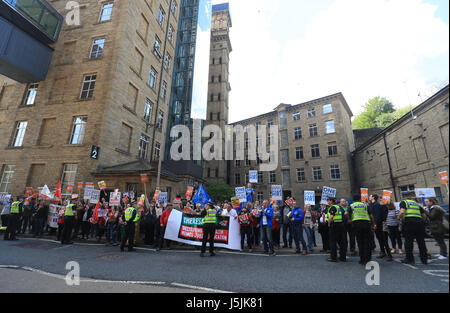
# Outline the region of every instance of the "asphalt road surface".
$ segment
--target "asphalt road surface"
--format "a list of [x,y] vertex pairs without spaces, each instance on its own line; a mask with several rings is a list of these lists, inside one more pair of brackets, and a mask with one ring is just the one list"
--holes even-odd
[[[378,261],[380,268],[380,284],[368,286],[365,277],[371,272],[358,263],[358,257],[349,257],[347,263],[330,263],[326,261],[328,255],[316,253],[305,256],[284,252],[272,258],[259,252],[251,254],[219,250],[216,257],[200,258],[197,250],[176,249],[157,252],[151,249],[140,248],[135,252],[120,252],[119,247],[107,247],[101,244],[77,243],[73,245],[62,245],[56,241],[43,239],[20,238],[19,241],[0,241],[0,292],[177,292],[226,292],[249,293],[272,293],[276,292],[299,293],[307,292],[322,293],[336,292],[379,293],[419,293],[423,292],[442,293],[449,293],[449,262],[433,258],[427,266],[420,264],[412,266],[399,263],[401,256],[394,256],[395,262]],[[65,279],[67,273],[66,264],[71,261],[76,261],[80,266],[80,274],[81,278],[79,286],[67,286]],[[432,253],[438,252],[432,240],[426,243]]]

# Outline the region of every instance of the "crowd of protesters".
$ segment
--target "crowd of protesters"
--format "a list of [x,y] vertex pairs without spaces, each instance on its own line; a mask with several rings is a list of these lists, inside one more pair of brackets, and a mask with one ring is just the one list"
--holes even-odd
[[[120,206],[110,206],[104,197],[97,203],[87,203],[80,199],[72,199],[70,202],[73,208],[73,219],[67,220],[64,215],[64,209],[59,212],[58,229],[48,227],[48,219],[50,202],[46,200],[21,197],[16,198],[19,211],[17,221],[13,223],[7,223],[13,215],[10,211],[16,202],[11,199],[9,203],[2,203],[1,220],[6,240],[17,240],[16,234],[30,234],[34,237],[41,237],[45,234],[53,236],[64,244],[71,244],[75,240],[95,240],[113,246],[118,246],[124,238],[126,221],[125,210],[132,205],[136,208],[136,229],[133,233],[135,244],[145,244],[158,250],[171,247],[170,241],[163,239],[171,208],[195,215],[204,215],[204,210],[200,204],[195,204],[191,201],[183,200],[178,195],[173,202],[168,204],[160,204],[153,200],[137,205],[136,201],[122,201]],[[293,253],[305,255],[313,252],[316,247],[316,231],[321,235],[322,248],[319,252],[332,253],[330,238],[330,225],[328,220],[330,204],[316,207],[307,204],[303,209],[294,201],[291,205],[281,205],[265,200],[261,202],[253,201],[252,194],[243,205],[233,208],[232,201],[226,201],[215,204],[219,214],[239,221],[241,233],[241,252],[246,248],[250,253],[261,247],[270,255],[276,255],[275,250],[296,248]],[[375,237],[377,239],[379,250],[378,258],[386,258],[389,262],[394,254],[403,254],[404,244],[402,233],[403,225],[400,216],[400,209],[390,202],[383,205],[377,195],[371,195],[366,202],[369,212],[373,219],[373,227],[370,233],[370,250],[376,249]],[[448,223],[444,217],[445,213],[435,198],[427,198],[423,208],[426,213],[429,230],[440,248],[440,252],[436,257],[443,259],[447,258],[447,248],[444,237],[448,231]],[[355,230],[347,212],[350,207],[346,199],[342,199],[335,204],[342,211],[345,239],[338,243],[340,250],[345,250],[356,256]],[[9,224],[13,225],[7,231],[4,227]]]

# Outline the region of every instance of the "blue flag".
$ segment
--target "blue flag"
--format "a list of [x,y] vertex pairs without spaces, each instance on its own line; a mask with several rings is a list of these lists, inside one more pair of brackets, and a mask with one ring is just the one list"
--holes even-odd
[[202,208],[203,208],[205,204],[206,204],[211,201],[212,201],[211,199],[204,188],[204,187],[205,186],[201,185],[193,200],[193,203],[196,204],[200,203]]

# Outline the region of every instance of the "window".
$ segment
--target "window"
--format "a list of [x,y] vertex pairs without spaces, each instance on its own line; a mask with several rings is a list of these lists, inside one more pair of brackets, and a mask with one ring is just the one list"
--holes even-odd
[[146,97],[144,112],[144,119],[145,121],[150,122],[152,114],[153,103],[147,98]]
[[235,173],[235,185],[239,185],[241,184],[240,173]]
[[99,21],[101,22],[110,20],[111,19],[112,11],[114,3],[106,3],[108,4],[103,4],[101,11],[100,17]]
[[160,110],[158,116],[158,118],[156,128],[160,130],[162,130],[164,119],[164,112]]
[[305,172],[304,168],[299,168],[297,169],[296,170],[297,182],[305,182],[306,180]]
[[160,25],[163,26],[164,19],[165,17],[165,13],[163,9],[162,8],[161,6],[159,9],[158,17],[157,20]]
[[341,178],[340,168],[339,165],[331,165],[330,168],[330,179],[333,180],[340,180]]
[[162,57],[161,50],[161,41],[156,35],[155,38],[153,50],[154,55],[155,55],[160,58]]
[[87,122],[88,118],[86,117],[75,117],[73,121],[72,131],[71,134],[70,141],[69,143],[73,145],[82,144],[85,132]]
[[213,102],[214,100],[214,95],[212,94],[210,94],[210,102]]
[[263,184],[264,182],[264,177],[263,172],[258,172],[258,182],[259,184]]
[[64,166],[61,180],[62,182],[62,191],[64,194],[69,184],[74,185],[76,176],[77,168],[77,164],[64,164]]
[[5,165],[3,169],[3,171],[0,182],[0,193],[9,193],[15,169],[15,165]]
[[277,172],[273,171],[269,173],[269,183],[271,184],[276,183],[276,173]]
[[145,160],[147,157],[147,153],[149,142],[149,137],[145,136],[146,135],[141,135],[140,140],[139,149],[139,153],[138,155],[139,159]]
[[300,120],[301,117],[300,112],[297,112],[293,114],[293,120],[296,121]]
[[207,168],[207,176],[208,178],[211,177],[211,169],[209,168]]
[[222,82],[222,77],[220,74],[218,77],[218,81],[221,82]]
[[175,17],[177,13],[177,2],[175,1],[172,2],[171,11],[174,16]]
[[219,177],[219,170],[217,167],[215,170],[215,177]]
[[171,57],[167,52],[165,58],[164,62],[164,66],[165,70],[169,71],[170,70],[171,58]]
[[304,154],[303,147],[297,147],[296,150],[296,160],[303,160],[304,158]]
[[281,150],[280,155],[281,153],[281,165],[284,166],[288,166],[290,165],[289,150]]
[[332,104],[327,104],[323,106],[323,114],[328,114],[333,112]]
[[172,25],[169,25],[168,36],[169,41],[173,43],[174,31],[174,29]]
[[93,75],[85,75],[83,81],[82,88],[80,96],[80,99],[90,99],[93,97],[96,81],[96,74],[91,74]]
[[119,149],[125,152],[129,152],[130,150],[130,145],[132,134],[132,128],[129,126],[123,123],[122,124],[119,141]]
[[167,92],[167,84],[164,80],[163,82],[161,92],[161,98],[164,99],[166,98]]
[[282,170],[282,185],[285,187],[289,187],[291,186],[290,171],[291,170]]
[[245,159],[246,166],[251,166],[251,161],[249,160],[249,156],[247,155],[246,154]]
[[105,38],[94,39],[91,49],[90,56],[89,58],[92,59],[96,59],[102,57],[104,48],[105,40]]
[[274,143],[274,136],[271,132],[270,134],[269,132],[267,140],[267,144],[270,145],[270,144]]
[[281,131],[280,132],[280,147],[285,147],[289,145],[288,131],[287,130],[283,130]]
[[26,121],[22,121],[24,122],[17,122],[15,132],[13,143],[13,147],[22,147],[23,143],[23,140],[25,135],[28,122]]
[[308,118],[312,118],[316,116],[315,108],[312,108],[308,109]]
[[318,136],[318,133],[317,124],[311,124],[313,125],[309,125],[309,129],[310,137],[314,137]]
[[269,120],[267,123],[267,125],[269,128],[274,125],[274,121],[273,120]]
[[294,136],[295,140],[298,140],[302,138],[302,129],[300,128],[295,128],[294,131]]
[[28,88],[28,89],[25,100],[25,105],[34,105],[35,103],[35,99],[36,97],[39,84],[30,84]]
[[155,142],[154,155],[154,160],[159,160],[160,157],[161,145],[159,142]]
[[313,167],[313,181],[318,181],[322,180],[322,172],[321,167]]
[[257,201],[260,201],[258,202],[262,203],[264,199],[264,193],[259,191],[258,193],[257,191]]
[[328,155],[331,156],[336,156],[338,154],[337,147],[337,143],[335,142],[329,142],[328,145]]
[[156,85],[156,78],[157,74],[156,70],[152,67],[151,67],[149,76],[149,80],[148,83],[150,87],[154,89]]
[[319,158],[320,156],[320,152],[319,145],[317,144],[313,144],[315,145],[311,145],[311,154],[312,158]]
[[214,83],[214,76],[215,75],[211,76],[211,82]]
[[326,134],[330,134],[335,133],[335,124],[333,120],[325,122],[326,132]]
[[240,167],[241,165],[241,161],[239,160],[235,160],[235,167]]
[[400,190],[401,200],[404,200],[407,193],[408,194],[412,192],[415,192],[415,186],[413,185],[409,185],[407,186],[403,186],[399,187]]
[[218,101],[221,101],[221,93],[218,93]]

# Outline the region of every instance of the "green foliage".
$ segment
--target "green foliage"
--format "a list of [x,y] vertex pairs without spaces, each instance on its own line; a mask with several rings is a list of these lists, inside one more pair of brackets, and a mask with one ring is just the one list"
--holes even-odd
[[206,190],[211,199],[216,202],[222,202],[226,200],[230,201],[231,198],[235,196],[235,191],[232,187],[225,183],[221,182],[216,182],[218,183],[209,184],[206,188]]
[[366,103],[364,107],[364,111],[358,116],[354,119],[353,124],[353,129],[362,129],[369,128],[378,127],[377,123],[377,119],[380,118],[380,123],[386,123],[390,121],[392,117],[387,114],[392,114],[395,110],[393,105],[390,101],[383,97],[376,97],[371,99]]

